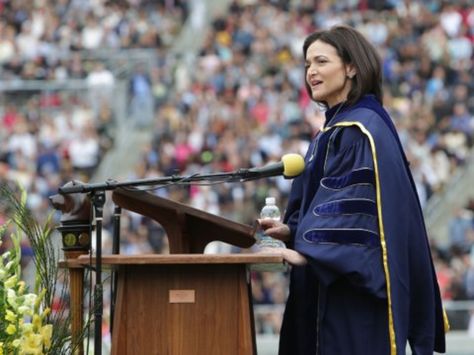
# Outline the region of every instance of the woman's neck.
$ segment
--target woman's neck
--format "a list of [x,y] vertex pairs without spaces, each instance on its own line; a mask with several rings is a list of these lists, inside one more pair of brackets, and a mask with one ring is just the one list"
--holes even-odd
[[337,115],[337,114],[341,112],[344,106],[345,102],[346,101],[342,101],[330,107],[325,113],[326,118],[325,122],[325,126],[327,126],[331,120],[332,121]]

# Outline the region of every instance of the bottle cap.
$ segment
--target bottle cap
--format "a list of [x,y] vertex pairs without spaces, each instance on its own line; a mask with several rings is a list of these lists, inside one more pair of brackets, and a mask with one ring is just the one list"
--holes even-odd
[[275,198],[273,197],[267,197],[265,200],[265,204],[275,204]]

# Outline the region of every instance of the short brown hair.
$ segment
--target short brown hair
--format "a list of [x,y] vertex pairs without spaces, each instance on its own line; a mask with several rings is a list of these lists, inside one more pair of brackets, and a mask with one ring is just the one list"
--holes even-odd
[[[349,105],[356,103],[361,97],[367,94],[373,94],[382,105],[383,99],[382,82],[381,59],[373,45],[359,32],[350,26],[338,25],[326,30],[318,31],[311,34],[305,39],[303,46],[303,53],[305,60],[309,46],[316,41],[319,40],[336,48],[338,54],[344,64],[350,64],[354,66],[356,74],[353,80],[352,86],[348,94],[347,103]],[[311,90],[306,80],[307,69],[305,69],[305,84],[307,90],[311,97]],[[327,102],[319,102],[326,106]]]

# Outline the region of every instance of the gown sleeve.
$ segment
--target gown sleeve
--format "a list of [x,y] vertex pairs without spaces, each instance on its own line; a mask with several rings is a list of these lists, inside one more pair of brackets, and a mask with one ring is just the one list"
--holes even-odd
[[[290,248],[294,248],[294,237],[297,230],[300,212],[300,207],[302,203],[303,199],[303,185],[304,179],[302,174],[294,179],[292,185],[291,190],[288,201],[287,207],[284,214],[283,221],[289,228],[290,232],[290,240],[285,244]],[[305,165],[309,158],[311,150],[312,152],[317,141],[313,140],[309,147],[305,157]]]
[[337,281],[348,282],[353,286],[360,288],[380,298],[386,298],[385,276],[383,268],[378,225],[374,166],[370,144],[366,136],[356,127],[335,128],[326,134],[331,134],[326,152],[317,159],[325,159],[323,173],[315,194],[308,208],[299,223],[295,239],[295,249],[308,257],[309,263],[321,282],[327,285]]
[[283,221],[289,227],[290,233],[290,240],[286,244],[288,248],[293,248],[294,236],[297,230],[299,215],[299,209],[298,207],[301,203],[301,181],[296,179],[294,180],[292,187],[292,192],[289,197],[287,209],[284,216]]

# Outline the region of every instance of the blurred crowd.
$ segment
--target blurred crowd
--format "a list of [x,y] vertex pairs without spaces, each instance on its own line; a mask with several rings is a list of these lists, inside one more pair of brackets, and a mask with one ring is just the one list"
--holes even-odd
[[[151,144],[142,147],[142,158],[134,171],[125,173],[119,178],[130,179],[229,171],[278,161],[284,153],[304,153],[311,139],[324,123],[324,112],[309,99],[304,86],[302,43],[308,33],[343,22],[362,31],[378,49],[383,60],[385,104],[395,122],[410,163],[422,205],[434,194],[441,193],[454,172],[465,164],[472,150],[474,129],[474,91],[473,72],[474,10],[469,0],[446,1],[428,0],[388,0],[384,1],[358,0],[335,1],[233,0],[225,14],[214,19],[201,48],[195,56],[186,56],[177,64],[162,54],[151,69],[137,67],[128,79],[132,96],[131,115],[139,129],[151,130],[153,137]],[[25,1],[3,1],[0,6],[0,82],[21,79],[84,79],[96,93],[105,94],[117,79],[101,61],[82,60],[81,53],[102,49],[161,48],[171,46],[186,18],[188,9],[181,1]],[[84,181],[93,174],[104,153],[113,146],[115,124],[110,98],[84,95],[43,92],[27,97],[20,106],[9,100],[2,103],[0,141],[0,180],[21,181],[29,189],[29,204],[43,215],[48,209],[47,198],[63,183],[74,178]],[[243,223],[252,224],[267,196],[274,196],[283,208],[292,182],[281,177],[249,182],[203,186],[159,188],[154,193]],[[473,222],[471,205],[454,213],[448,246],[432,245],[444,299],[474,299]],[[122,220],[122,253],[167,252],[165,232],[153,222],[136,214],[124,212]],[[287,280],[281,273],[255,273],[252,278],[255,303],[262,305],[282,304],[286,296]],[[280,313],[257,313],[257,332],[279,333]],[[218,245],[212,251],[238,251],[229,246]]]
[[33,80],[50,80],[85,79],[92,70],[91,64],[81,58],[84,53],[110,49],[157,48],[170,46],[173,40],[178,34],[187,15],[187,7],[182,1],[122,0],[113,1],[107,0],[5,0],[0,2],[0,64],[3,70],[0,75],[1,81],[18,79]]
[[[447,245],[439,245],[432,240],[432,251],[442,298],[446,301],[453,301],[474,300],[474,199],[471,198],[465,206],[455,208],[448,226],[448,232],[449,240]],[[474,336],[474,309],[471,309],[471,315],[462,310],[454,310],[449,313],[453,329],[468,329],[470,336]]]
[[[158,51],[168,48],[175,37],[179,34],[187,15],[187,6],[179,1],[87,1],[17,0],[0,2],[0,143],[0,181],[19,182],[29,193],[29,205],[42,220],[50,210],[48,197],[57,192],[57,187],[72,179],[88,181],[96,169],[105,153],[114,146],[117,123],[112,101],[116,79],[112,68],[107,68],[105,61],[87,54],[105,51],[110,54],[137,48],[150,48]],[[41,87],[41,83],[73,83],[64,89]]]

